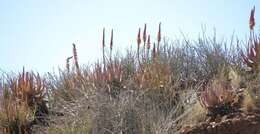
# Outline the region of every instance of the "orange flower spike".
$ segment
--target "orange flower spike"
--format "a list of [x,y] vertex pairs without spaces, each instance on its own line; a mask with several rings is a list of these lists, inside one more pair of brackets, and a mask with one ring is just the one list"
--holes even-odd
[[39,74],[38,72],[36,78],[36,84],[37,82],[36,87],[37,85],[37,90],[40,90],[42,86],[42,82]]
[[72,46],[73,44],[73,52],[74,64],[79,74],[79,66],[77,52],[76,46],[73,42]]
[[33,75],[30,75],[28,71],[28,79],[29,87],[27,89],[28,92],[33,89]]
[[139,49],[141,42],[141,29],[140,27],[138,32],[137,39],[137,43]]
[[112,50],[113,46],[113,28],[111,31],[111,35],[110,46],[110,50]]
[[74,58],[73,57],[74,56],[68,57],[66,60],[66,68],[68,72],[70,70],[70,66],[69,62],[70,64],[70,59]]
[[105,28],[103,28],[102,41],[102,47],[103,61],[103,70],[105,70],[106,63],[105,56]]
[[25,72],[25,68],[23,67],[22,75],[22,79],[24,79]]
[[161,21],[159,24],[159,28],[157,36],[157,38],[158,44],[161,40]]
[[254,19],[255,11],[255,5],[252,10],[251,10],[249,22],[249,26],[250,30],[254,30],[253,29],[255,25],[255,17]]
[[149,50],[151,46],[150,37],[150,35],[148,35],[147,48]]
[[156,56],[156,46],[154,42],[153,44],[153,52],[152,50],[153,58],[157,57]]
[[143,39],[144,45],[146,43],[147,35],[146,34],[146,30],[147,26],[145,22],[143,34]]
[[104,50],[105,44],[105,28],[103,28],[102,43],[102,47]]
[[137,56],[139,62],[139,52],[141,41],[141,29],[140,27],[138,32],[137,39]]
[[18,82],[17,85],[18,88],[21,89],[23,88],[25,76],[25,70],[23,66],[23,71],[21,75],[20,73],[17,81]]
[[31,85],[29,76],[29,72],[26,72],[26,80],[25,78],[26,88],[25,86],[26,90],[28,87],[29,89]]

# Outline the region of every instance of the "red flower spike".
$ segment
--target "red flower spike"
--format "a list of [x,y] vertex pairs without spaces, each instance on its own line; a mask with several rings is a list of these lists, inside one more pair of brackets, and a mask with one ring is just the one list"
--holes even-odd
[[253,29],[255,25],[255,17],[254,19],[255,11],[255,5],[252,10],[251,10],[249,22],[249,26],[250,30],[254,30]]

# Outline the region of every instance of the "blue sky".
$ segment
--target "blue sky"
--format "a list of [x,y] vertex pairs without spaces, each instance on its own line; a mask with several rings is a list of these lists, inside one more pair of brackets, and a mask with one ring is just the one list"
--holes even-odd
[[51,71],[59,67],[64,67],[66,57],[71,56],[72,47],[71,43],[76,43],[78,50],[79,63],[84,64],[91,63],[101,56],[101,49],[102,27],[106,28],[107,44],[109,40],[110,29],[114,28],[114,43],[116,47],[121,48],[129,47],[136,44],[136,35],[139,27],[143,27],[144,23],[147,23],[148,31],[151,35],[152,39],[155,39],[158,23],[162,21],[162,35],[173,40],[181,37],[180,30],[189,38],[196,39],[202,30],[200,26],[205,25],[209,34],[213,34],[213,28],[215,28],[219,37],[229,38],[234,31],[239,38],[244,38],[248,32],[248,19],[251,8],[256,5],[256,28],[259,29],[260,15],[260,1],[254,0],[159,0],[71,0],[0,0],[0,48],[1,52],[0,59],[0,68],[5,71],[19,71],[24,66],[28,69],[32,69],[41,72]]

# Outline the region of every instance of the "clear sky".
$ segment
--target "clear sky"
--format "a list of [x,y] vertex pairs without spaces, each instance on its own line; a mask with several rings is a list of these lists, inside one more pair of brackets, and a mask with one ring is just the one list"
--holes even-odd
[[180,30],[189,38],[197,38],[199,33],[202,31],[201,25],[206,25],[208,34],[212,34],[213,28],[215,28],[219,37],[230,37],[234,31],[238,37],[245,37],[248,32],[248,19],[251,8],[256,5],[256,28],[259,29],[260,23],[260,0],[0,0],[0,68],[5,71],[13,71],[22,70],[23,65],[27,68],[42,72],[52,71],[53,68],[64,67],[66,57],[71,56],[72,50],[72,43],[76,43],[78,50],[79,63],[84,64],[91,63],[101,56],[101,49],[102,27],[106,28],[106,39],[108,45],[110,31],[113,27],[114,31],[114,43],[116,47],[125,48],[136,44],[136,35],[139,27],[143,28],[144,23],[147,23],[148,31],[155,40],[158,23],[162,21],[162,34],[173,40],[181,36]]

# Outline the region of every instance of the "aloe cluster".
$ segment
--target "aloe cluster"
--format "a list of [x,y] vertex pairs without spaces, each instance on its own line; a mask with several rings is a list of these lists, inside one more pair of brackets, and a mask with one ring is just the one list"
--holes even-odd
[[207,109],[208,113],[209,116],[214,117],[218,116],[219,115],[221,116],[236,112],[238,112],[240,107],[240,99],[237,93],[236,89],[233,88],[230,84],[231,83],[221,80],[216,80],[214,81],[213,81],[204,86],[204,89],[201,93],[200,97],[200,101],[202,106]]
[[3,129],[3,132],[10,133],[29,133],[31,125],[37,122],[45,122],[43,117],[48,115],[47,103],[44,99],[46,91],[44,80],[39,75],[32,72],[28,72],[24,71],[16,76],[5,76],[7,77],[1,85],[3,92],[1,97],[2,101],[1,108],[0,124]]

